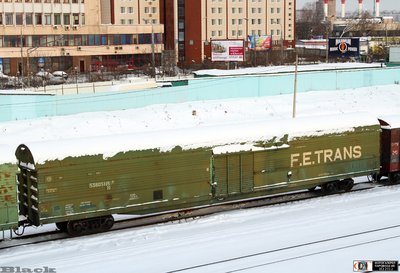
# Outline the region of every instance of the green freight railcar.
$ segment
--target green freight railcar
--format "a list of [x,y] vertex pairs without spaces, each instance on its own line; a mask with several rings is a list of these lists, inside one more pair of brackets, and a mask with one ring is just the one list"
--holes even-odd
[[17,168],[15,157],[6,155],[12,155],[14,147],[12,148],[8,145],[0,145],[0,231],[2,231],[17,228],[19,219],[18,214],[17,187],[15,175]]
[[17,228],[19,219],[18,214],[17,189],[15,175],[17,168],[16,164],[6,163],[0,165],[0,231],[12,229]]
[[[17,155],[18,159],[23,163],[18,179],[26,181],[28,193],[20,192],[19,199],[29,206],[21,204],[20,209],[21,213],[27,216],[31,224],[36,225],[56,222],[61,229],[75,229],[68,226],[67,222],[84,218],[88,218],[89,223],[83,225],[95,225],[101,229],[108,229],[107,221],[112,221],[108,215],[116,213],[125,213],[142,214],[193,206],[206,203],[210,198],[210,165],[211,149],[198,149],[182,150],[179,146],[167,152],[163,152],[158,149],[122,152],[106,158],[101,155],[91,155],[65,158],[61,160],[49,160],[39,164],[34,161],[32,152],[24,144],[18,148]],[[90,220],[100,217],[97,223]]]
[[[30,224],[37,225],[53,222],[73,234],[80,234],[89,231],[107,229],[112,225],[111,213],[132,213],[143,214],[218,203],[226,199],[235,199],[310,188],[321,185],[331,191],[338,185],[351,186],[349,178],[379,170],[379,125],[376,119],[355,115],[343,117],[339,123],[336,117],[324,117],[320,119],[306,119],[286,120],[185,129],[129,135],[67,140],[20,145],[16,152],[19,168],[18,180],[20,184],[19,199],[20,214],[26,218]],[[332,181],[344,181],[344,184],[326,184]]]
[[353,185],[353,177],[372,174],[380,168],[379,134],[380,130],[378,124],[372,124],[321,134],[307,134],[289,139],[287,135],[264,142],[257,143],[246,152],[238,146],[238,151],[234,152],[229,146],[214,148],[214,162],[215,168],[214,177],[214,183],[218,185],[217,196],[229,198],[245,194],[253,196],[285,192],[303,189],[313,189],[319,185],[325,193],[331,193],[341,190],[350,190]]

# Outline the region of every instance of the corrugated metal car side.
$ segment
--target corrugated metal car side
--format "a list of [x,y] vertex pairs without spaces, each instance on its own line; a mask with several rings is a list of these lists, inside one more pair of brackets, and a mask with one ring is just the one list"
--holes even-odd
[[326,182],[354,177],[369,174],[379,169],[380,163],[379,139],[380,129],[378,125],[360,127],[347,132],[296,138],[287,143],[280,143],[260,151],[214,155],[215,167],[215,182],[217,183],[216,196],[221,197],[229,196],[241,193],[248,193],[255,191],[254,195],[260,195],[262,191],[267,190],[271,193],[283,192],[291,189],[305,189],[320,185]]
[[178,149],[171,152],[162,153],[156,150],[121,153],[105,160],[100,156],[90,156],[78,158],[68,158],[58,162],[50,162],[37,166],[39,179],[40,205],[41,219],[67,216],[68,219],[73,219],[74,214],[86,213],[90,217],[104,214],[111,209],[112,213],[123,212],[140,213],[159,210],[162,206],[163,210],[169,207],[173,209],[176,205],[184,203],[194,203],[209,200],[211,191],[210,182],[210,165],[211,151],[201,149],[184,151]]
[[380,130],[378,125],[357,128],[353,131],[346,132],[338,134],[333,134],[299,139],[290,143],[290,154],[287,155],[290,160],[289,166],[292,173],[290,186],[296,186],[301,183],[307,187],[311,186],[315,183],[321,183],[363,175],[367,175],[379,169],[380,163],[380,151],[379,144]]
[[382,167],[381,173],[384,175],[388,175],[389,173],[394,172],[400,171],[400,128],[392,128],[394,129],[383,128],[382,131],[381,145],[382,155],[381,157]]
[[1,164],[0,167],[0,230],[4,230],[17,227],[18,225],[18,214],[17,191],[16,177],[15,174],[18,167],[14,164]]

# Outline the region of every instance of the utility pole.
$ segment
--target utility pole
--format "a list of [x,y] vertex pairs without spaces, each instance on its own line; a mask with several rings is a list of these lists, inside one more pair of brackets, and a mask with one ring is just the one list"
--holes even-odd
[[155,61],[155,46],[154,42],[155,44],[154,37],[154,30],[152,18],[151,20],[150,18],[151,22],[151,32],[152,30],[151,37],[151,42],[152,58],[152,76],[156,79]]
[[298,55],[296,51],[295,71],[294,78],[294,86],[293,103],[293,108],[292,117],[295,118],[296,116],[296,105],[297,87],[297,83],[298,65]]
[[22,25],[21,28],[20,39],[20,43],[21,59],[21,71],[19,71],[19,65],[18,68],[18,72],[20,72],[21,79],[22,85],[23,86],[24,86],[23,83],[24,72],[23,65],[23,40]]

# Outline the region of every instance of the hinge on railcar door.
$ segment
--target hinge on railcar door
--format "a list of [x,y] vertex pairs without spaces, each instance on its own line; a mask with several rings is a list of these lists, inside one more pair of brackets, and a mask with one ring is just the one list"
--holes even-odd
[[215,171],[214,162],[214,158],[215,157],[211,156],[210,161],[210,166],[209,171],[210,169],[210,179],[211,191],[212,197],[215,197],[216,195],[216,191],[218,184],[216,180],[215,179]]

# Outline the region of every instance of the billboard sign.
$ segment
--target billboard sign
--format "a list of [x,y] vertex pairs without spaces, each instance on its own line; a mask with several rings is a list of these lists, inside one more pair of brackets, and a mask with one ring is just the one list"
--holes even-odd
[[253,50],[260,51],[267,50],[271,49],[272,43],[272,37],[270,36],[265,35],[259,36],[253,35],[249,35],[248,38],[248,46],[249,50]]
[[359,57],[360,51],[360,39],[358,38],[329,38],[329,57]]
[[244,44],[243,40],[212,40],[211,43],[211,55],[212,61],[237,61],[241,62],[244,61]]

